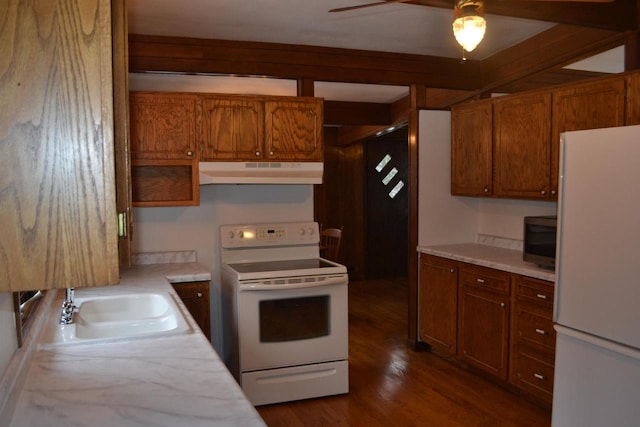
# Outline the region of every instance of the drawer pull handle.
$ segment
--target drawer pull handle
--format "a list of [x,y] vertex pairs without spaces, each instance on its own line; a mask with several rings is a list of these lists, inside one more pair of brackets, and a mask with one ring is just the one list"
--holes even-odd
[[545,378],[542,374],[536,373],[533,374],[533,375],[536,379],[540,380],[544,380]]
[[479,283],[485,283],[484,279],[478,278],[475,280]]
[[537,294],[536,297],[540,299],[545,300],[547,299],[547,296],[543,294]]
[[535,332],[542,335],[546,335],[546,331],[538,328],[537,329],[536,327]]

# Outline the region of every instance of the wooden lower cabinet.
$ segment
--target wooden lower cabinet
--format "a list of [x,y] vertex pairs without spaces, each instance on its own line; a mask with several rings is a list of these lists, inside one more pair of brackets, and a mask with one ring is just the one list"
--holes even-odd
[[500,379],[506,380],[508,375],[509,301],[509,274],[501,271],[473,265],[463,264],[461,270],[459,296],[458,333],[459,359]]
[[552,402],[556,337],[552,319],[554,283],[499,270],[426,254],[420,255],[419,312],[419,339],[430,346],[431,350],[468,368],[483,372],[514,391],[518,390],[543,406],[550,407]]
[[509,380],[514,385],[533,396],[538,400],[549,406],[552,402],[556,334],[553,325],[552,319],[554,288],[553,283],[523,276],[513,275],[513,302]]
[[419,332],[421,340],[431,345],[432,350],[451,356],[455,356],[457,352],[457,317],[458,285],[458,262],[438,257],[422,254],[420,258],[420,313]]
[[190,282],[174,283],[173,287],[206,337],[211,341],[210,322],[210,314],[209,281],[198,281],[196,282]]

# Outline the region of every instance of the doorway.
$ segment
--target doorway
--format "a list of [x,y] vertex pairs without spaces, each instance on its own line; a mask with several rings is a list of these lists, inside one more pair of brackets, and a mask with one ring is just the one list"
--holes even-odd
[[365,145],[366,217],[366,279],[398,277],[406,277],[408,273],[408,128],[404,126],[392,132],[367,141]]

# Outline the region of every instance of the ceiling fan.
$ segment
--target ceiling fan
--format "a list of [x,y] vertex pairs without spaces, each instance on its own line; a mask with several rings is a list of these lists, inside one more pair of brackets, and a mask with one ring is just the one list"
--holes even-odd
[[[454,12],[453,31],[456,39],[463,49],[463,60],[465,60],[464,51],[471,52],[478,45],[484,36],[486,28],[486,22],[484,18],[484,0],[453,0],[454,4]],[[329,12],[342,12],[370,7],[400,3],[407,3],[415,0],[387,0],[377,2],[337,8],[329,10]],[[552,2],[556,1],[573,2],[609,3],[615,0],[523,0],[526,1],[548,1]]]

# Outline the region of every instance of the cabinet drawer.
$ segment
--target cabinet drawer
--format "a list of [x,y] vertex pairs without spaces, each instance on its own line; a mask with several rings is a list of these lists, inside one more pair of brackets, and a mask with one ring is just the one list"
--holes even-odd
[[521,342],[535,345],[539,345],[551,350],[555,349],[556,335],[551,317],[551,312],[543,312],[531,310],[526,306],[519,304],[516,308],[516,312],[514,317],[515,321],[516,339]]
[[550,401],[552,396],[554,376],[553,357],[545,357],[526,350],[526,348],[520,348],[513,360],[515,364],[514,370],[515,376],[512,381],[519,387],[545,400]]
[[518,276],[516,283],[517,283],[515,290],[515,295],[518,300],[534,303],[543,306],[551,308],[553,307],[554,293],[554,287],[553,283],[545,281],[522,276]]
[[462,282],[466,285],[474,286],[485,290],[507,295],[509,292],[509,274],[505,272],[500,271],[479,266],[464,264],[461,270],[461,274]]

